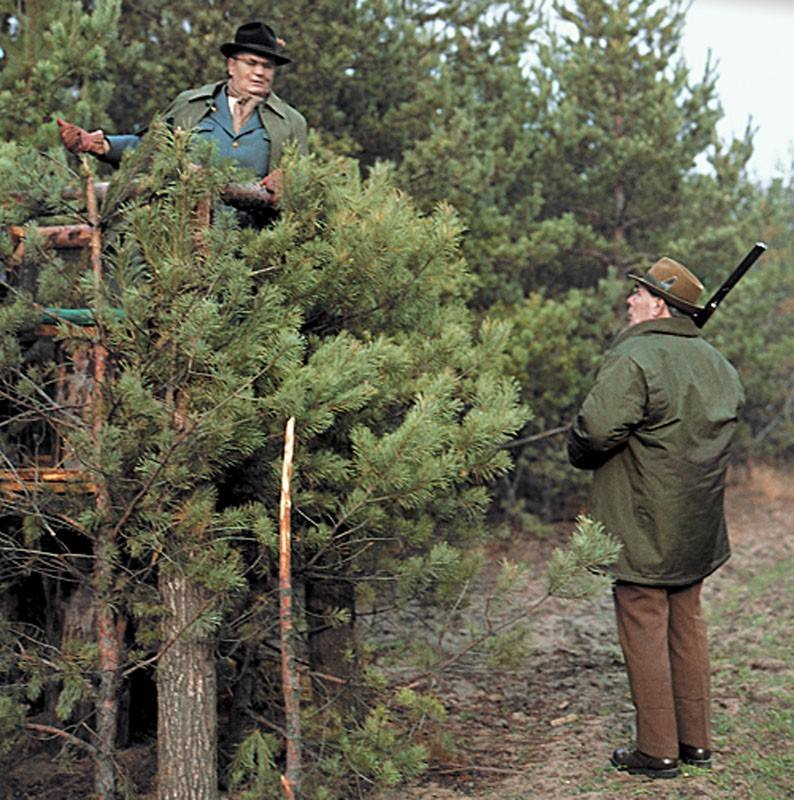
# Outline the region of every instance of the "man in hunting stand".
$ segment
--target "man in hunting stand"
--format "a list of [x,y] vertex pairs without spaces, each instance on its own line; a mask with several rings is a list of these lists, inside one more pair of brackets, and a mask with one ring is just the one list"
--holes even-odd
[[705,767],[711,764],[710,677],[707,635],[700,602],[703,580],[730,557],[723,505],[724,486],[729,453],[744,395],[737,373],[724,357],[702,338],[692,318],[703,285],[687,268],[669,258],[661,258],[644,275],[630,274],[637,286],[628,298],[628,327],[617,337],[576,417],[567,442],[570,461],[575,467],[594,470],[593,514],[624,547],[614,570],[614,596],[619,638],[623,650],[636,717],[636,748],[615,749],[610,762],[619,769],[656,778],[672,778],[679,774],[678,761]]
[[[159,117],[169,125],[192,131],[195,135],[210,139],[216,144],[220,155],[231,158],[243,167],[254,171],[270,194],[273,202],[277,203],[282,191],[282,177],[279,165],[285,145],[293,141],[303,153],[307,148],[307,125],[303,116],[273,92],[272,88],[277,68],[292,61],[280,51],[284,44],[269,26],[261,22],[250,22],[239,27],[233,41],[222,44],[219,49],[226,58],[227,79],[180,93]],[[73,153],[89,152],[114,165],[118,164],[124,151],[138,145],[141,135],[106,135],[101,129],[90,132],[58,118],[60,137],[65,147]]]

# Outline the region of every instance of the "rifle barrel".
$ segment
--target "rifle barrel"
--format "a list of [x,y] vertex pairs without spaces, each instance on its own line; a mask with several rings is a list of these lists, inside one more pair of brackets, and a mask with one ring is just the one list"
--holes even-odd
[[692,316],[697,327],[702,328],[722,301],[755,262],[767,249],[767,245],[762,242],[757,242],[740,263],[707,302],[703,309]]

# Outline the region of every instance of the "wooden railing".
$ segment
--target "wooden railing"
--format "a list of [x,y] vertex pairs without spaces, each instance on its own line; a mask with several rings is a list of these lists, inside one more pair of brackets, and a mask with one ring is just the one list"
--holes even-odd
[[[55,348],[54,387],[50,389],[54,407],[77,413],[86,421],[92,415],[96,426],[101,415],[96,412],[100,396],[97,390],[105,376],[107,357],[103,347],[96,339],[93,314],[90,309],[42,307],[36,336],[52,338]],[[12,282],[14,270],[23,268],[29,237],[34,233],[44,246],[56,250],[86,250],[91,270],[97,278],[102,278],[102,228],[97,205],[106,197],[109,183],[95,181],[90,169],[84,160],[84,183],[81,189],[64,192],[64,199],[84,201],[88,222],[35,227],[14,225],[8,227],[13,249],[8,265]],[[0,491],[7,493],[35,491],[45,487],[56,492],[74,491],[101,494],[101,488],[86,476],[55,430],[51,428],[41,437],[50,447],[46,451],[37,446],[35,454],[11,463],[7,456],[0,463]],[[221,192],[221,201],[236,208],[265,214],[273,210],[272,194],[258,184],[228,184]],[[62,343],[64,327],[75,326],[75,337],[83,341],[67,349]],[[199,228],[211,222],[211,204],[207,203],[196,209]]]

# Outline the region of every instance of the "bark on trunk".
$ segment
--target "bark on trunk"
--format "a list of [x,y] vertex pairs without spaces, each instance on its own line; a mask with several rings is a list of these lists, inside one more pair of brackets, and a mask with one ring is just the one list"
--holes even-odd
[[218,800],[217,772],[217,686],[212,640],[196,632],[194,623],[207,607],[207,596],[205,591],[184,575],[163,571],[159,579],[160,593],[166,610],[162,625],[163,652],[157,668],[158,714],[158,800]]
[[108,603],[100,601],[97,611],[97,629],[99,660],[99,680],[96,709],[97,754],[95,768],[95,790],[98,800],[115,800],[116,796],[115,742],[117,730],[119,691],[120,643],[112,609]]

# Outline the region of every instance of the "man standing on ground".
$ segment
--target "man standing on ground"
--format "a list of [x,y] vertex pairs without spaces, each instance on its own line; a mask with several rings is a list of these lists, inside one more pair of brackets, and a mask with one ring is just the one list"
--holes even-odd
[[629,274],[637,286],[627,300],[629,324],[612,346],[575,420],[568,441],[569,460],[577,468],[594,470],[593,516],[623,543],[622,555],[615,567],[614,598],[618,629],[636,713],[636,749],[615,749],[610,762],[619,769],[661,779],[679,775],[678,761],[705,767],[711,763],[710,676],[707,636],[699,598],[703,580],[730,557],[723,506],[724,485],[730,447],[744,397],[739,378],[727,360],[702,338],[691,317],[703,286],[689,270],[669,258],[660,259],[643,275]]
[[[282,178],[278,166],[286,143],[295,142],[302,153],[307,150],[307,126],[304,117],[272,91],[276,68],[292,61],[280,51],[283,44],[270,27],[261,22],[250,22],[238,28],[234,41],[221,45],[220,51],[226,58],[227,79],[180,93],[160,117],[168,124],[214,141],[220,155],[234,159],[241,167],[253,170],[277,202],[282,190]],[[124,151],[137,146],[140,140],[138,135],[106,136],[102,130],[88,132],[59,118],[59,132],[64,145],[73,153],[89,152],[110,163],[118,164]]]

